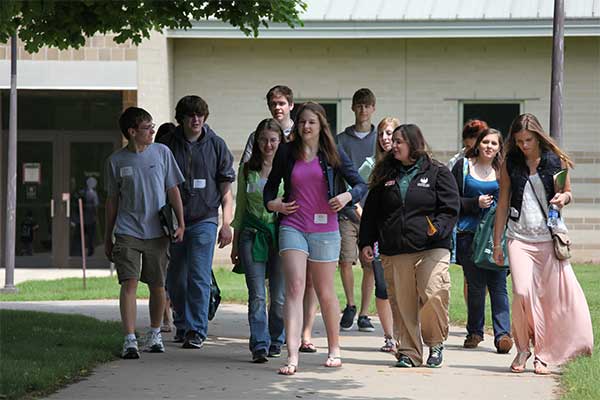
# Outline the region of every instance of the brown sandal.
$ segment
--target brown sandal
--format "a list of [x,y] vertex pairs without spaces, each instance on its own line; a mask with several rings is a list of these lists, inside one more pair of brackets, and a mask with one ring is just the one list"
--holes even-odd
[[527,361],[531,356],[531,352],[526,351],[528,352],[518,352],[516,356],[511,364],[510,368],[511,372],[516,373],[521,373],[525,371]]
[[302,342],[299,348],[299,352],[308,353],[315,353],[318,351],[317,350],[313,343],[309,342]]

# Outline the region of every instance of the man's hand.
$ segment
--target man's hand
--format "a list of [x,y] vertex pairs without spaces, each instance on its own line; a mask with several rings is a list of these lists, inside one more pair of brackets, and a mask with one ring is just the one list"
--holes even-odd
[[178,227],[175,231],[172,238],[174,242],[179,242],[183,241],[184,234],[185,228],[184,226],[178,226]]
[[113,262],[112,253],[114,245],[112,241],[112,239],[109,239],[105,240],[105,254],[109,260],[109,261]]
[[219,248],[223,248],[230,244],[232,242],[233,238],[233,232],[230,226],[228,225],[223,225],[219,231],[218,236],[218,240]]

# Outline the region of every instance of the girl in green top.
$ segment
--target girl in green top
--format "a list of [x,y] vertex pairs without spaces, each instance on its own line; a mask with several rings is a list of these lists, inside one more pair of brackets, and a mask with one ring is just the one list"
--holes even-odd
[[[272,160],[283,137],[283,130],[276,120],[269,118],[260,122],[256,128],[251,158],[245,163],[241,164],[238,176],[235,216],[232,225],[234,229],[234,237],[231,255],[231,260],[234,265],[240,265],[244,270],[248,293],[248,317],[250,329],[250,341],[249,346],[252,353],[252,362],[263,363],[270,357],[279,357],[285,337],[283,317],[284,287],[283,274],[279,264],[276,236],[276,214],[267,212],[263,204],[263,189],[272,167]],[[268,278],[270,301],[269,311],[267,316],[265,282]],[[279,189],[279,196],[283,196],[283,183]]]

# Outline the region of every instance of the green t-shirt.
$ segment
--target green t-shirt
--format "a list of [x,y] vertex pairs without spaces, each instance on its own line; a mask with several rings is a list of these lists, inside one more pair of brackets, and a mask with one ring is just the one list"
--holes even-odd
[[402,200],[404,201],[410,183],[415,176],[418,172],[421,166],[422,162],[422,158],[419,158],[415,164],[411,166],[407,166],[401,165],[400,169],[400,173],[396,181],[399,187],[401,194]]

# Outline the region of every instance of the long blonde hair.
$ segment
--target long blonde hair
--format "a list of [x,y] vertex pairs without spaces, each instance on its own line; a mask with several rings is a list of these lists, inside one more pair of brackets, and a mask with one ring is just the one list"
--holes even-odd
[[540,145],[540,149],[543,151],[552,151],[570,168],[574,168],[574,163],[565,151],[563,151],[549,135],[545,133],[538,119],[532,114],[526,113],[520,115],[513,121],[509,130],[509,135],[506,144],[506,159],[512,159],[518,162],[525,163],[524,156],[522,152],[517,145],[514,135],[525,130],[535,135]]

